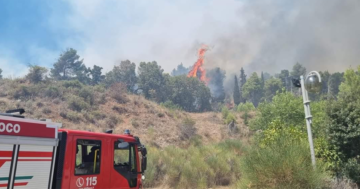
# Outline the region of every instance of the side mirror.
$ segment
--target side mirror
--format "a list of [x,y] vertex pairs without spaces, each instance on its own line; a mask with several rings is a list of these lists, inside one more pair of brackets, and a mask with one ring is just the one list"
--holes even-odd
[[146,156],[147,154],[147,150],[145,146],[142,146],[141,151],[142,156]]
[[148,157],[144,156],[142,157],[141,168],[142,169],[141,172],[144,173],[147,167],[147,158]]
[[142,169],[141,172],[144,173],[147,168],[147,150],[145,146],[143,145],[141,145],[141,149],[140,150],[142,155],[141,168]]

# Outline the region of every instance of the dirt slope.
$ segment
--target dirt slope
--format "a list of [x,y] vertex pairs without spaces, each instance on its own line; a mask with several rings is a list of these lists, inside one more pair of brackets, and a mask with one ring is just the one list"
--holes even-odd
[[[51,119],[57,122],[62,122],[64,128],[83,130],[90,130],[96,132],[103,132],[107,129],[113,129],[115,133],[122,133],[126,129],[130,129],[133,134],[140,137],[143,143],[151,143],[156,146],[163,147],[170,145],[187,145],[189,141],[182,137],[181,127],[185,118],[189,118],[195,121],[195,129],[194,134],[199,135],[203,143],[217,142],[229,138],[239,138],[246,139],[249,133],[248,128],[244,125],[239,113],[236,115],[238,124],[239,132],[236,134],[229,134],[227,128],[222,119],[220,113],[211,112],[203,113],[189,113],[182,111],[168,109],[137,95],[124,95],[125,101],[119,104],[107,91],[95,94],[96,99],[101,99],[102,103],[97,103],[87,110],[78,111],[74,111],[69,108],[69,98],[64,94],[60,97],[56,98],[44,97],[32,97],[25,100],[14,99],[12,95],[3,92],[0,96],[0,112],[10,109],[19,108],[24,108],[27,112],[24,116],[36,119],[43,118]],[[11,89],[3,87],[7,85],[2,85],[0,90],[5,91]]]

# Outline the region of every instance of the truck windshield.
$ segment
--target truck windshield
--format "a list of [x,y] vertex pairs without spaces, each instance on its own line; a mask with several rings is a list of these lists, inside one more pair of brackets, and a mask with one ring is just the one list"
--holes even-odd
[[126,167],[127,170],[136,171],[136,159],[134,145],[130,145],[129,143],[125,144],[123,143],[125,142],[119,143],[120,142],[115,142],[114,155],[114,166],[117,167]]

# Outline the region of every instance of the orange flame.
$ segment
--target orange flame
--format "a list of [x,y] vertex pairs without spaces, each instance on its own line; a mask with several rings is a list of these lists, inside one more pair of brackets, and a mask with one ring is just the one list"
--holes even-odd
[[203,45],[199,50],[198,55],[199,57],[197,61],[194,65],[192,69],[188,74],[188,77],[198,77],[198,72],[200,72],[200,80],[206,83],[207,83],[208,79],[206,77],[206,72],[204,68],[203,70],[204,58],[205,53],[208,49],[209,48],[205,45]]

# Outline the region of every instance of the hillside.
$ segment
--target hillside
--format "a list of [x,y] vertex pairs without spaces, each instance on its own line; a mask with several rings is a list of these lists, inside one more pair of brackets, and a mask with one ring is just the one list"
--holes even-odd
[[[229,138],[240,138],[247,140],[249,132],[248,128],[244,125],[240,114],[236,114],[238,131],[230,134],[222,118],[220,113],[211,112],[201,113],[190,113],[174,109],[168,109],[139,95],[128,94],[123,90],[121,85],[114,86],[108,89],[100,86],[86,86],[74,81],[56,82],[50,81],[38,84],[31,84],[26,81],[21,79],[9,80],[5,79],[0,81],[0,111],[3,112],[8,109],[23,108],[26,110],[25,116],[31,118],[39,119],[44,118],[63,123],[63,128],[83,130],[90,130],[96,132],[102,132],[108,129],[113,129],[115,133],[122,133],[126,129],[130,129],[133,134],[140,137],[144,143],[160,147],[171,145],[181,146],[188,145],[189,141],[193,139],[200,140],[205,144],[213,142],[217,142]],[[190,121],[190,126],[186,123]]]

